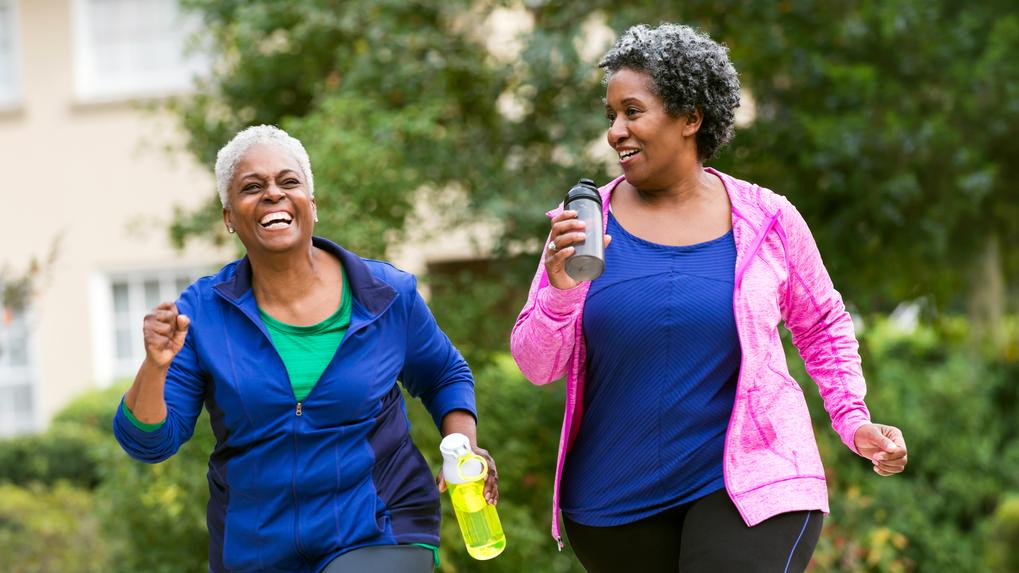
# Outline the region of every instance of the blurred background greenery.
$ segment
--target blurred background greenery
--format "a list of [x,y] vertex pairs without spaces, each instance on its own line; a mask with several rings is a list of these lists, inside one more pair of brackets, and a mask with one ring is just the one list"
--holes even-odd
[[[446,505],[441,571],[580,571],[570,551],[559,553],[549,535],[551,483],[562,410],[562,384],[539,389],[526,383],[507,354],[508,333],[524,298],[548,225],[543,216],[580,175],[605,182],[615,171],[597,150],[605,128],[598,57],[608,46],[597,30],[620,31],[635,23],[681,22],[699,26],[729,47],[753,113],[739,126],[735,140],[712,165],[788,196],[810,224],[836,285],[850,302],[859,330],[874,419],[900,426],[910,445],[910,465],[902,476],[882,480],[839,442],[793,348],[789,348],[791,368],[805,387],[828,474],[833,509],[811,566],[814,572],[1019,572],[1019,321],[1016,316],[1019,222],[1019,13],[1013,1],[953,2],[948,0],[810,1],[569,2],[552,0],[415,2],[408,0],[185,1],[203,19],[202,39],[220,56],[197,95],[170,104],[189,135],[189,150],[210,167],[217,149],[237,130],[252,123],[277,123],[302,140],[313,159],[320,216],[319,232],[366,256],[383,257],[412,224],[416,202],[441,204],[447,228],[481,220],[497,238],[489,261],[435,270],[424,278],[436,318],[475,368],[482,443],[499,462],[508,550],[492,562],[470,561]],[[122,387],[82,397],[59,416],[46,433],[0,442],[0,554],[8,571],[205,571],[206,463],[213,439],[203,416],[194,437],[173,459],[153,467],[133,462],[114,443],[109,423]],[[207,208],[178,214],[170,231],[177,242],[220,240],[218,199],[210,188]],[[481,26],[494,11],[512,9],[527,19],[512,58],[492,52]],[[418,403],[411,403],[414,440],[437,468],[437,433]]]

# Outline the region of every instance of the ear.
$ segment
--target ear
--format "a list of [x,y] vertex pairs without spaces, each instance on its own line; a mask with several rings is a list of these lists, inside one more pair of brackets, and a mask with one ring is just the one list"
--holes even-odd
[[231,220],[231,213],[228,207],[224,207],[222,211],[223,221],[225,225],[229,232],[233,232],[235,228]]
[[700,108],[695,108],[694,110],[686,115],[686,122],[682,129],[684,137],[689,137],[693,136],[698,132],[703,120],[703,114]]

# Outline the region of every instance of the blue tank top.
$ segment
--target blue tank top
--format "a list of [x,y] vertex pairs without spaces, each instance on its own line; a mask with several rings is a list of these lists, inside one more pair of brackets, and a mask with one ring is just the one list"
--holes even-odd
[[629,523],[693,500],[725,487],[722,470],[724,440],[733,405],[741,355],[733,311],[733,298],[736,252],[732,231],[706,242],[680,247],[659,245],[628,234],[610,212],[607,231],[614,239],[606,253],[605,273],[593,281],[584,306],[583,331],[587,346],[586,378],[581,429],[565,462],[561,498],[562,511],[573,521],[590,526],[609,526]]

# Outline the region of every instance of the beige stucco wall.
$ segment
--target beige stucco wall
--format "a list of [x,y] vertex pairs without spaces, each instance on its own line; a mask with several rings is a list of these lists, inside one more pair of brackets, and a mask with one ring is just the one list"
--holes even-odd
[[97,384],[94,354],[95,305],[90,301],[90,283],[96,275],[110,271],[221,262],[229,253],[210,251],[207,247],[178,254],[169,245],[165,229],[174,205],[195,206],[210,195],[214,183],[209,172],[181,154],[170,157],[162,145],[178,140],[170,124],[128,102],[87,105],[75,99],[70,0],[21,0],[17,2],[21,100],[20,108],[0,114],[0,188],[7,217],[0,229],[0,263],[22,270],[32,257],[43,257],[56,237],[62,236],[59,258],[34,304],[37,420],[43,424],[73,396]]

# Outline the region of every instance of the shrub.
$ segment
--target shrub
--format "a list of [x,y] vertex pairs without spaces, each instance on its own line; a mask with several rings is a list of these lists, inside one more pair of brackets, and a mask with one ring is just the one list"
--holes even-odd
[[36,573],[70,571],[85,573],[110,571],[110,553],[102,535],[100,523],[95,513],[93,500],[89,492],[64,483],[49,488],[36,483],[26,487],[0,484],[0,550],[4,571],[10,573]]

